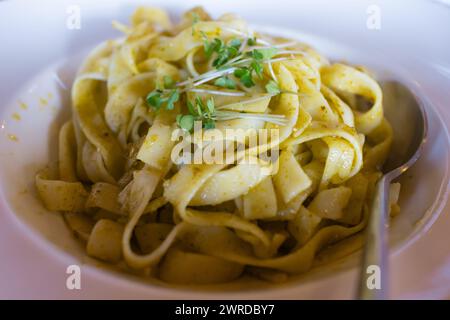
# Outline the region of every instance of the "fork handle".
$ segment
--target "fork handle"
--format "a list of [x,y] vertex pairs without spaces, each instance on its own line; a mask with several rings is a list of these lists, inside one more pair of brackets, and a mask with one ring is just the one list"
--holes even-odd
[[361,271],[360,276],[358,298],[365,300],[380,300],[387,299],[388,287],[388,260],[386,234],[386,223],[388,214],[389,192],[390,180],[384,175],[377,183],[374,198],[370,210],[370,214],[366,231],[366,238]]

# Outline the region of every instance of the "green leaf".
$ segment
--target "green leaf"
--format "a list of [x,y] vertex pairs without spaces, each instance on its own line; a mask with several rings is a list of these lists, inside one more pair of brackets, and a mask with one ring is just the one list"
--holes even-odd
[[227,52],[228,50],[227,54],[229,58],[235,58],[233,57],[237,56],[238,52],[238,48],[237,48],[233,46],[229,46],[228,48],[227,46]]
[[172,90],[169,97],[167,101],[167,104],[166,109],[169,110],[173,110],[174,108],[174,103],[179,100],[179,94],[178,90]]
[[248,38],[247,43],[249,46],[253,46],[256,45],[257,41],[256,42],[256,37],[252,37],[254,38]]
[[211,56],[213,52],[219,52],[222,50],[223,50],[224,45],[223,41],[219,38],[215,38],[212,42],[208,41],[206,36],[203,32],[204,40],[204,46],[205,54],[208,58],[211,57]]
[[263,68],[262,64],[255,61],[253,61],[250,66],[261,79],[262,76]]
[[194,125],[195,119],[193,115],[178,115],[177,118],[177,123],[179,126],[181,128],[187,131],[191,131],[193,129]]
[[166,89],[170,89],[174,87],[175,86],[175,82],[172,78],[171,76],[167,75],[166,74],[163,78],[164,88]]
[[274,95],[279,94],[281,92],[279,87],[277,83],[275,81],[271,80],[266,84],[266,86],[265,87],[268,93]]
[[277,54],[278,51],[277,48],[271,47],[269,48],[259,49],[259,50],[263,56],[263,60],[267,60],[270,59]]
[[[184,129],[190,131],[193,127],[196,120],[202,120],[202,127],[209,129],[215,127],[215,121],[214,119],[215,115],[215,111],[214,100],[211,96],[206,102],[206,106],[200,96],[195,96],[195,107],[193,102],[188,101],[187,106],[190,113],[189,115],[182,115],[184,116],[177,115],[177,121],[178,125]],[[191,118],[184,118],[188,116]]]
[[261,51],[256,49],[252,50],[250,54],[252,58],[258,61],[261,60],[263,60],[264,57]]
[[252,77],[250,73],[243,75],[240,79],[240,80],[244,85],[244,86],[249,88],[250,87],[254,86],[256,84],[253,81]]
[[210,115],[214,113],[215,109],[214,102],[214,100],[211,96],[211,98],[207,100],[207,104],[206,104]]
[[221,67],[225,64],[231,59],[237,56],[239,52],[239,48],[242,42],[238,39],[232,39],[226,46],[221,39],[215,38],[212,45],[207,48],[208,50],[206,53],[209,58],[209,53],[217,52],[217,57],[213,62],[213,66],[219,69]]
[[245,75],[248,74],[249,74],[249,70],[246,68],[239,68],[234,71],[234,75],[239,78],[240,78]]
[[232,39],[228,44],[228,45],[237,49],[239,49],[242,43],[240,39],[236,38]]
[[242,84],[247,87],[251,87],[255,85],[252,78],[251,72],[252,71],[247,68],[243,67],[245,68],[239,68],[234,71],[234,75],[239,78]]
[[204,47],[204,52],[207,58],[209,58],[212,54],[214,50],[214,48],[211,42],[207,40],[205,40],[203,41]]
[[218,38],[216,38],[212,41],[209,41],[205,33],[203,32],[202,31],[202,36],[204,40],[203,42],[204,44],[204,51],[207,58],[211,57],[212,53],[220,51],[223,46],[224,45],[222,40]]
[[188,110],[190,114],[194,116],[198,115],[196,110],[195,109],[195,108],[191,101],[188,101],[187,104]]
[[251,55],[253,58],[254,59],[258,61],[263,60],[268,60],[275,56],[277,52],[277,49],[272,47],[271,48],[255,49],[251,51]]
[[203,111],[205,108],[205,107],[202,100],[199,96],[196,96],[196,102],[197,112],[199,116],[202,116],[203,115]]
[[213,66],[217,68],[222,66],[223,65],[229,60],[229,56],[227,52],[226,51],[224,52],[219,54],[217,58],[213,61]]
[[180,125],[180,123],[183,116],[182,114],[178,114],[176,117],[176,122],[179,127]]
[[149,93],[146,98],[146,102],[151,106],[155,108],[155,109],[159,109],[162,104],[163,101],[161,97],[161,92],[156,90]]
[[221,38],[216,38],[212,41],[214,41],[214,45],[215,51],[219,51],[223,49],[224,45],[224,43]]
[[230,89],[234,89],[236,88],[236,84],[235,81],[227,77],[221,77],[217,79],[216,79],[214,83],[214,85],[221,87]]

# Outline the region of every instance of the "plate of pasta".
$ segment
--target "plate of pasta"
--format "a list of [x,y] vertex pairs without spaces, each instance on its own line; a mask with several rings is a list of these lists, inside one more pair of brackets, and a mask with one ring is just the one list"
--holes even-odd
[[[286,29],[253,25],[237,14],[220,12],[213,15],[200,6],[190,7],[175,19],[162,7],[133,6],[128,19],[121,16],[109,22],[115,36],[103,38],[41,71],[25,90],[15,98],[11,121],[2,124],[2,188],[8,208],[44,243],[51,243],[56,255],[62,252],[73,264],[86,266],[94,276],[115,278],[145,291],[183,297],[183,290],[194,288],[196,294],[253,292],[255,298],[261,288],[290,292],[345,272],[357,266],[375,185],[382,174],[381,167],[392,152],[393,141],[401,138],[401,130],[392,127],[384,112],[386,104],[395,105],[395,95],[383,83],[393,75],[368,61],[373,69],[351,59],[352,55],[306,34],[303,38]],[[430,132],[433,142],[427,145],[427,153],[407,176],[390,184],[390,246],[393,252],[400,252],[411,245],[433,225],[446,202],[448,187],[448,138],[445,127],[436,112],[431,109],[428,122],[438,124]],[[435,165],[434,173],[424,178],[427,162]],[[424,197],[420,204],[412,200],[411,194]],[[432,152],[440,148],[439,157]]]

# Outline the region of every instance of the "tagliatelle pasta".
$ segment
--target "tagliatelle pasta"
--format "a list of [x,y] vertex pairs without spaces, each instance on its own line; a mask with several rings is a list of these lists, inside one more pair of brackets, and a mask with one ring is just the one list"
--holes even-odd
[[[383,115],[381,88],[372,77],[358,68],[338,63],[332,63],[308,46],[297,41],[256,33],[241,18],[227,14],[214,21],[202,8],[195,8],[185,13],[178,24],[173,24],[163,10],[143,7],[136,10],[129,26],[114,21],[114,26],[126,34],[123,38],[107,41],[93,50],[83,63],[72,86],[72,118],[62,126],[59,137],[59,169],[54,177],[48,169],[36,175],[36,187],[45,206],[50,210],[63,212],[68,225],[80,239],[86,242],[88,255],[113,264],[124,263],[131,270],[138,269],[167,282],[185,284],[205,284],[233,281],[248,272],[263,279],[275,279],[274,272],[296,274],[310,270],[319,250],[364,230],[375,183],[381,174],[380,169],[388,154],[392,139],[392,129]],[[391,186],[391,207],[398,213],[399,184]]]

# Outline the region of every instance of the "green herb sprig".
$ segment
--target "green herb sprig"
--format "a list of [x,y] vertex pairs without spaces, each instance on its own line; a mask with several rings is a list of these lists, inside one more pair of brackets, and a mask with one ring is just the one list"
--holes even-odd
[[234,74],[240,81],[244,86],[249,88],[254,86],[255,84],[253,80],[253,73],[262,80],[263,70],[263,65],[264,61],[271,59],[277,52],[277,48],[265,48],[261,49],[254,49],[251,51],[247,52],[247,56],[251,58],[249,65],[238,68],[234,71]]
[[209,41],[205,34],[206,33],[202,33],[203,38],[204,50],[206,57],[210,58],[216,52],[216,57],[213,63],[213,67],[220,68],[230,60],[236,57],[239,53],[239,49],[242,43],[240,39],[235,38],[230,40],[226,45],[223,40],[219,38],[215,38],[211,41]]
[[[271,66],[271,59],[278,54],[278,49],[274,47],[252,48],[245,50],[245,45],[252,46],[257,44],[256,38],[240,39],[234,38],[225,43],[222,39],[216,38],[209,40],[205,33],[200,30],[203,40],[203,45],[205,56],[214,59],[212,63],[216,70],[198,76],[195,82],[193,79],[177,83],[169,76],[164,77],[162,83],[158,84],[155,90],[149,93],[146,98],[147,103],[155,112],[162,108],[173,110],[176,102],[180,100],[180,94],[190,90],[202,83],[213,81],[215,86],[228,89],[236,89],[238,81],[247,88],[255,86],[255,77],[263,81],[264,64],[269,63],[269,70],[273,73]],[[215,128],[215,121],[221,121],[233,119],[257,119],[281,125],[285,122],[284,115],[258,114],[230,111],[216,110],[213,98],[206,100],[196,96],[194,101],[187,101],[188,114],[177,114],[176,121],[179,127],[189,132],[193,130],[195,121],[201,121],[203,128],[208,129]],[[270,97],[286,92],[280,89],[276,78],[272,76],[273,80],[266,81],[265,88]],[[194,16],[193,29],[198,20]],[[243,45],[243,41],[248,42]]]
[[216,86],[229,89],[236,89],[236,82],[232,79],[226,76],[222,76],[224,77],[217,78],[214,83]]
[[168,110],[172,110],[174,109],[174,105],[179,99],[180,94],[178,89],[175,89],[171,90],[167,93],[162,90],[158,89],[156,89],[148,94],[146,98],[146,102],[156,111],[160,110],[163,106]]
[[203,129],[211,129],[215,128],[215,112],[216,112],[213,98],[209,98],[205,105],[204,101],[197,95],[193,103],[190,101],[187,102],[187,105],[189,113],[184,115],[180,114],[176,116],[176,121],[179,127],[187,131],[193,131],[195,121],[201,121]]
[[157,111],[164,107],[168,110],[174,110],[174,104],[179,100],[180,94],[180,90],[177,88],[175,88],[175,81],[171,77],[167,75],[163,77],[163,85],[164,89],[157,88],[151,92],[147,95],[146,100],[147,104],[151,107],[156,111]]
[[286,121],[285,117],[283,115],[271,114],[261,114],[219,110],[215,106],[213,98],[209,98],[206,103],[198,96],[195,97],[194,102],[188,101],[187,105],[189,114],[177,114],[176,121],[179,127],[189,132],[191,132],[194,128],[195,121],[202,121],[202,128],[207,129],[211,129],[215,128],[215,121],[221,121],[237,119],[250,119],[266,121],[279,125],[285,125]]

